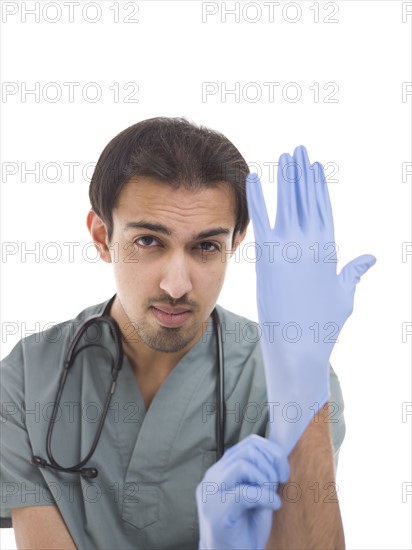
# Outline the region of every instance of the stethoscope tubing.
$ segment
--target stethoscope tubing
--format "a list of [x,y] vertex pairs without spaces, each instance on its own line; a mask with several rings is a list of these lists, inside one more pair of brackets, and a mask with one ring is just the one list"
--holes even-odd
[[[123,348],[120,329],[115,320],[109,317],[108,313],[116,295],[114,295],[99,314],[89,317],[77,330],[68,348],[51,415],[46,438],[46,451],[49,462],[37,455],[32,456],[31,463],[36,466],[42,468],[47,467],[60,472],[71,473],[79,473],[83,477],[87,479],[98,477],[98,470],[93,467],[83,467],[91,458],[95,451],[102,432],[111,401],[116,389],[118,375],[123,363]],[[52,450],[52,436],[62,395],[69,370],[73,363],[76,356],[81,350],[91,345],[82,346],[75,354],[74,351],[80,339],[89,326],[95,322],[108,324],[117,348],[117,358],[111,370],[112,380],[105,402],[99,424],[89,452],[79,463],[69,467],[63,467],[55,460]],[[216,422],[215,426],[216,440],[216,462],[220,459],[224,452],[225,409],[224,390],[224,359],[222,330],[219,315],[216,308],[212,312],[216,345],[217,367],[216,392]],[[98,344],[94,345],[99,347],[106,348]]]

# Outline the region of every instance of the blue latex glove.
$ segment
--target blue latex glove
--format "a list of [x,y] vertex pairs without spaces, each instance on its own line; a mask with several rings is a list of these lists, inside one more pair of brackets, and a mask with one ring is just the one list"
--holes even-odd
[[340,331],[353,309],[355,288],[361,277],[377,260],[373,255],[363,255],[351,261],[337,274],[332,211],[323,167],[318,163],[310,165],[306,149],[299,145],[292,158],[288,153],[281,156],[278,167],[277,212],[274,229],[270,225],[259,179],[255,173],[247,176],[247,196],[249,212],[253,225],[257,251],[256,271],[258,316],[262,334],[261,339],[265,368],[270,419],[270,439],[279,444],[284,452],[288,455],[314,416],[315,412],[329,400],[329,358]]
[[273,511],[281,508],[281,501],[277,491],[279,482],[286,483],[290,473],[287,458],[278,445],[258,435],[250,435],[224,453],[221,459],[208,469],[201,483],[197,486],[196,495],[200,534],[199,550],[222,550],[230,549],[255,550],[264,549],[270,535]]

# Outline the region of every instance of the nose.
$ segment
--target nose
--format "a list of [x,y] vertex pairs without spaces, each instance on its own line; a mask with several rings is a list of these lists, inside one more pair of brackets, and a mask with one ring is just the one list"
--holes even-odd
[[185,258],[183,254],[179,254],[170,259],[166,263],[163,277],[161,278],[160,288],[169,294],[174,299],[178,299],[180,298],[192,290],[192,286],[189,269]]

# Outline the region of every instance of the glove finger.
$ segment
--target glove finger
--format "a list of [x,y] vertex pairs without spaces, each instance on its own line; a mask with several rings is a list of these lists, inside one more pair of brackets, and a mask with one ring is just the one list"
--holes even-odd
[[266,207],[266,205],[262,189],[260,180],[257,174],[252,173],[247,175],[246,182],[246,190],[249,215],[252,221],[255,235],[255,240],[261,240],[267,233],[271,229]]
[[296,164],[296,199],[298,214],[299,224],[304,231],[313,221],[313,216],[316,215],[316,194],[315,183],[306,148],[303,146],[298,146],[294,152],[293,158]]
[[258,438],[253,438],[253,444],[257,451],[259,451],[265,458],[268,464],[274,464],[278,475],[278,479],[282,482],[286,482],[290,474],[290,466],[286,455],[278,444],[268,439],[264,438],[256,439]]
[[369,254],[364,255],[360,256],[351,261],[343,267],[339,275],[340,280],[346,285],[352,288],[354,288],[360,280],[360,279],[376,262],[376,257]]
[[265,472],[268,479],[273,478],[273,468],[275,468],[277,473],[277,478],[284,482],[289,478],[290,472],[289,464],[286,456],[277,444],[263,437],[254,434],[249,436],[225,452],[221,460],[214,465],[219,466],[224,470],[230,464],[237,461],[244,460],[253,465],[257,465]]
[[[253,464],[243,458],[232,462],[225,467],[224,471],[218,471],[216,476],[207,475],[207,480],[203,481],[204,487],[213,485],[213,494],[220,492],[224,493],[226,492],[231,493],[238,491],[239,487],[243,485],[265,487],[271,487],[276,491],[280,483],[278,476],[277,471],[275,466],[262,468],[261,464]],[[210,469],[210,474],[213,472]]]
[[[275,465],[280,481],[285,482],[289,478],[290,472],[289,462],[286,455],[278,443],[255,434],[253,434],[242,441],[247,442],[252,448],[263,455],[269,465],[275,464]],[[256,459],[256,455],[252,456],[252,461]]]
[[244,484],[239,486],[239,493],[243,505],[243,509],[271,509],[275,511],[282,507],[282,503],[281,499],[277,491],[277,487],[265,485],[267,486],[258,487]]
[[[218,493],[220,502],[216,502],[216,495],[214,495],[213,506],[223,505],[229,514],[231,523],[234,525],[240,520],[245,512],[250,510],[265,509],[269,509],[275,511],[281,508],[282,504],[282,500],[277,492],[278,488],[277,484],[267,483],[266,485],[260,484],[248,484],[242,483],[237,485],[235,489],[232,487],[227,487],[227,494],[224,488]],[[199,501],[204,505],[209,497],[206,496]]]
[[297,221],[297,209],[295,188],[296,170],[295,162],[289,154],[285,153],[280,156],[279,160],[277,176],[277,211],[275,225],[275,233],[278,235],[285,235],[290,227],[296,227]]
[[316,199],[318,215],[315,229],[320,229],[326,234],[325,237],[326,241],[330,242],[334,242],[334,227],[332,207],[329,194],[327,181],[324,172],[323,164],[316,162],[312,165],[316,183],[315,187],[316,191]]

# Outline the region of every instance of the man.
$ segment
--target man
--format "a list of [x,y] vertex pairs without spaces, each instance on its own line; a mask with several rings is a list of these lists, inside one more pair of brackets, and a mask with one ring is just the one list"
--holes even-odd
[[[102,152],[90,185],[91,208],[86,223],[103,261],[112,264],[117,291],[113,301],[86,308],[75,319],[57,326],[54,334],[34,335],[18,343],[2,365],[2,508],[11,510],[18,548],[198,548],[199,523],[194,494],[206,472],[217,472],[220,490],[227,479],[226,467],[229,452],[212,467],[216,459],[216,337],[211,316],[223,284],[228,261],[245,236],[248,220],[246,192],[247,164],[233,144],[220,134],[179,119],[155,118],[138,123],[117,135]],[[332,423],[333,450],[324,409],[284,428],[268,415],[268,403],[274,395],[271,388],[267,395],[262,350],[268,371],[273,354],[266,339],[244,337],[251,322],[216,305],[223,333],[225,410],[224,447],[241,454],[231,465],[242,459],[242,449],[279,444],[278,468],[267,480],[285,482],[288,478],[304,486],[304,494],[295,505],[283,494],[281,510],[275,512],[270,544],[274,548],[298,547],[304,540],[313,548],[343,547],[343,534],[337,499],[328,507],[309,500],[309,483],[334,483],[333,451],[336,459],[344,434],[343,403],[338,381],[325,356],[322,360],[322,383],[329,384],[320,406],[328,399],[337,406]],[[228,547],[233,532],[214,540],[213,525],[220,534],[219,517],[212,519],[209,500],[198,495],[202,547]],[[79,325],[95,314],[101,314],[104,307],[116,324],[90,326],[75,347],[58,405],[53,408],[68,348]],[[112,375],[117,372],[117,386],[94,451],[94,440],[108,390],[110,395]],[[269,535],[272,511],[265,506],[263,546]],[[247,549],[254,542],[249,537],[252,527],[239,542]],[[251,418],[247,414],[249,404],[258,405],[260,413]],[[252,511],[254,524],[261,525],[256,507]],[[116,337],[121,338],[124,358],[116,347]],[[270,435],[272,442],[252,437]],[[290,471],[274,475],[282,466]],[[40,414],[30,414],[40,403]],[[273,322],[273,310],[264,322]],[[282,380],[275,380],[275,386],[282,389]],[[248,187],[250,207],[254,200]]]

